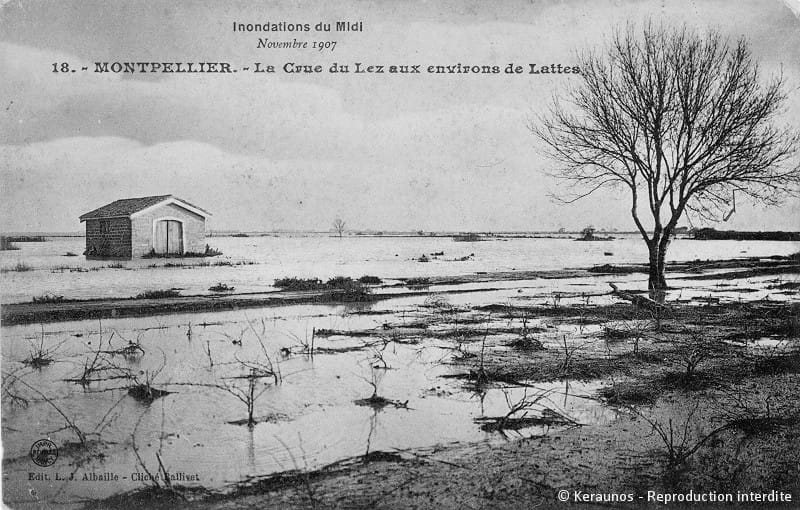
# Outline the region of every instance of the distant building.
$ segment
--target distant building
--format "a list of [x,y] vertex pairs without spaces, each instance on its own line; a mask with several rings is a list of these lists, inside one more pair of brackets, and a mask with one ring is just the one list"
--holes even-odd
[[207,211],[171,195],[162,195],[118,200],[80,216],[80,221],[86,223],[86,249],[85,254],[87,258],[138,258],[149,254],[178,256],[188,253],[202,253],[205,249],[206,220],[210,215]]

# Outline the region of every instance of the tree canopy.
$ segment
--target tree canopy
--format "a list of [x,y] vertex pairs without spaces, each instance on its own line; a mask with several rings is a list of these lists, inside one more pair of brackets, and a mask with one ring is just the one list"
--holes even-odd
[[[764,80],[744,38],[733,44],[714,30],[702,35],[686,27],[675,29],[646,23],[640,30],[630,26],[616,33],[608,47],[601,51],[590,51],[580,56],[580,84],[555,101],[549,112],[532,130],[543,140],[551,157],[561,163],[554,175],[574,185],[572,201],[607,186],[622,186],[630,191],[632,219],[651,251],[651,287],[663,285],[663,259],[673,231],[684,212],[705,220],[717,220],[729,212],[737,193],[771,204],[778,203],[785,194],[795,192],[800,179],[796,157],[798,134],[788,127],[778,125],[786,99],[782,75]],[[653,281],[653,270],[661,276]]]

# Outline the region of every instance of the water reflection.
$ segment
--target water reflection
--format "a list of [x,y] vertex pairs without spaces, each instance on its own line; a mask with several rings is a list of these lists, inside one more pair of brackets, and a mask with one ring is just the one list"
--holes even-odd
[[[62,451],[60,463],[63,473],[114,472],[129,478],[113,484],[72,483],[40,487],[38,497],[48,500],[69,501],[85,497],[102,497],[143,486],[130,478],[131,472],[158,471],[160,458],[167,470],[199,472],[201,485],[211,489],[288,469],[313,469],[347,458],[468,441],[506,441],[501,433],[482,430],[476,419],[506,415],[513,404],[537,391],[548,392],[540,407],[528,409],[528,417],[541,417],[544,408],[552,408],[582,423],[603,423],[614,419],[615,412],[581,396],[591,394],[598,384],[559,382],[516,387],[492,385],[468,389],[461,380],[442,378],[455,370],[448,362],[455,354],[452,340],[426,337],[423,330],[415,341],[387,336],[371,315],[341,315],[342,307],[302,306],[196,316],[187,314],[148,318],[48,325],[45,337],[48,345],[64,341],[63,360],[24,377],[63,407],[81,429],[99,430],[99,442],[86,462],[79,450]],[[7,492],[11,501],[33,501],[27,491],[28,449],[42,434],[63,426],[63,419],[45,401],[35,400],[25,409],[3,397],[4,454],[7,461]],[[81,373],[89,357],[100,348],[99,333],[114,339],[103,342],[102,349],[112,351],[136,342],[145,353],[132,357],[107,355],[113,362],[154,387],[171,392],[148,403],[131,399],[124,381],[93,382],[85,387],[64,381]],[[262,359],[265,353],[247,323],[256,324],[268,355],[280,370],[283,382],[269,384],[255,404],[255,416],[259,418],[254,426],[239,425],[248,413],[241,401],[219,387],[223,378],[240,376],[240,363]],[[14,369],[28,353],[28,339],[41,335],[33,325],[4,328],[3,372]],[[371,337],[316,336],[314,357],[300,348],[311,331],[322,328],[341,330],[375,330]],[[389,303],[398,313],[380,315],[380,320],[393,324],[414,321],[413,310]],[[546,433],[552,426],[536,424],[514,430],[512,438]],[[355,401],[373,395],[385,398],[389,406],[359,406]],[[66,430],[52,435],[60,446],[70,440]]]

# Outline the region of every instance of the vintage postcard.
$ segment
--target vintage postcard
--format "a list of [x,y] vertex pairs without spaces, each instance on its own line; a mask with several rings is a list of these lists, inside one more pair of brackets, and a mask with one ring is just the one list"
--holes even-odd
[[368,1],[0,0],[0,304],[2,500],[11,509],[242,508],[564,508],[799,508],[800,494],[800,0],[775,0],[448,0]]

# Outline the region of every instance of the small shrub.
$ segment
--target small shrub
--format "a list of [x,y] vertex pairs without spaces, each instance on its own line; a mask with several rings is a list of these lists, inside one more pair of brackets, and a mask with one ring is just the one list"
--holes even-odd
[[460,242],[475,242],[483,240],[479,234],[475,233],[469,233],[460,235],[453,236],[453,241]]
[[674,353],[667,360],[681,371],[677,373],[667,374],[680,386],[688,387],[695,383],[695,379],[698,375],[700,365],[715,355],[718,347],[714,342],[708,341],[701,336],[695,333],[689,333],[687,337],[683,338],[677,338],[674,343],[676,348]]
[[180,293],[174,289],[164,289],[160,290],[150,290],[139,293],[136,297],[136,299],[159,299],[164,298],[179,297]]
[[294,277],[284,278],[276,279],[274,283],[275,287],[285,290],[318,290],[323,287],[323,283],[317,278],[311,278],[305,279]]
[[31,299],[33,303],[58,303],[66,301],[63,295],[58,295],[46,293],[40,296],[35,296]]
[[162,254],[156,253],[154,249],[152,249],[146,254],[141,257],[144,258],[194,258],[213,257],[222,255],[222,252],[206,244],[204,251],[200,252],[195,252],[189,251],[179,254]]
[[325,297],[330,300],[335,301],[352,302],[367,301],[371,290],[358,281],[348,277],[337,276],[328,280],[325,284],[325,288],[329,291]]
[[658,389],[650,385],[632,382],[626,382],[622,383],[614,383],[609,387],[604,387],[598,390],[597,395],[609,405],[652,405],[657,399],[659,394]]
[[355,286],[359,286],[359,282],[358,282],[350,277],[337,276],[328,280],[325,284],[326,287],[332,289],[346,289],[351,288]]
[[302,279],[294,277],[275,279],[274,286],[283,290],[306,291],[310,290],[327,291],[322,297],[324,300],[341,301],[362,301],[366,300],[369,293],[369,288],[363,283],[350,277],[337,276],[323,282],[317,278]]
[[662,447],[659,452],[663,455],[668,472],[675,472],[682,466],[702,447],[713,440],[722,432],[732,427],[729,422],[708,432],[700,430],[695,424],[694,416],[698,409],[698,403],[694,404],[684,419],[669,417],[666,422],[651,415],[646,415],[641,411],[635,408],[631,408],[637,415],[645,420],[652,428],[653,433],[661,439]]
[[128,388],[128,394],[133,398],[138,401],[146,403],[150,403],[157,399],[168,395],[170,392],[153,387],[148,383],[139,383],[141,384],[136,384]]
[[33,267],[28,265],[23,262],[17,262],[17,264],[9,268],[4,268],[1,272],[25,272],[33,270]]
[[602,264],[593,266],[586,271],[592,273],[615,274],[629,274],[634,273],[642,271],[636,267],[622,266],[617,266],[609,264]]
[[442,311],[450,311],[454,308],[452,304],[449,300],[446,295],[442,294],[432,294],[426,298],[422,306],[436,309]]
[[235,287],[227,285],[228,284],[222,283],[217,283],[217,284],[209,288],[208,290],[214,292],[230,292],[236,289],[235,288]]
[[207,244],[206,243],[204,255],[208,257],[217,256],[222,255],[222,253],[219,249],[212,248]]
[[32,341],[30,343],[30,356],[21,362],[34,369],[40,369],[46,367],[55,362],[54,354],[56,353],[64,342],[50,348],[45,348],[45,337],[44,326],[42,325],[41,335],[37,344]]
[[110,258],[113,254],[111,245],[108,241],[104,240],[99,240],[94,242],[91,246],[87,247],[84,253],[88,258]]
[[628,338],[633,335],[631,332],[625,329],[612,326],[606,324],[603,327],[602,331],[604,339],[613,340],[623,340]]
[[411,288],[418,287],[428,287],[430,284],[430,278],[426,277],[414,277],[406,280],[406,285]]
[[364,275],[358,279],[358,283],[359,282],[366,285],[378,285],[382,284],[382,279],[376,276]]

